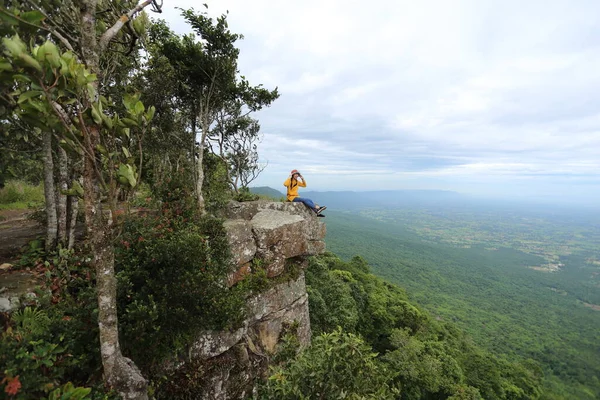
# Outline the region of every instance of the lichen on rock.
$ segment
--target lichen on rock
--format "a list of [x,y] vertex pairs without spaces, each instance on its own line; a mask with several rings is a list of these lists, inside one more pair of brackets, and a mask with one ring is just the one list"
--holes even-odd
[[[231,203],[227,211],[228,219],[225,223],[236,272],[229,276],[228,285],[232,286],[247,278],[253,273],[253,265],[261,265],[274,283],[261,293],[255,293],[248,298],[246,304],[246,317],[241,327],[230,331],[211,331],[199,332],[198,337],[190,348],[187,362],[195,365],[200,361],[205,365],[202,399],[230,399],[241,398],[252,391],[256,381],[266,375],[271,357],[277,352],[281,338],[287,327],[293,325],[300,346],[308,346],[311,336],[308,301],[303,268],[307,266],[306,258],[324,252],[325,224],[301,203],[281,203],[258,201],[242,203]],[[300,269],[298,274],[282,274],[290,265]]]

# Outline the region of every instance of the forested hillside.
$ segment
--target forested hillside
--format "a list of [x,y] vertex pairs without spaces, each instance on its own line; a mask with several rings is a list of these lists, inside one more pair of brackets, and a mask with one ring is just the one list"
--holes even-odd
[[[369,264],[359,256],[345,263],[332,253],[312,259],[306,274],[309,296],[311,326],[315,334],[324,334],[315,339],[313,345],[296,359],[285,362],[275,372],[266,388],[267,398],[298,399],[297,392],[315,398],[344,398],[343,394],[371,399],[538,399],[541,391],[542,371],[535,362],[526,360],[518,361],[496,356],[474,344],[454,323],[439,320],[412,302],[404,290],[371,274]],[[360,371],[357,378],[353,371]]]
[[[328,212],[328,249],[347,259],[359,253],[372,265],[374,273],[405,288],[411,298],[423,305],[441,320],[454,322],[469,333],[478,344],[497,354],[504,354],[517,360],[522,357],[536,359],[546,372],[544,398],[565,398],[592,399],[599,395],[600,353],[600,314],[586,305],[597,300],[598,291],[582,280],[587,265],[584,258],[573,255],[560,259],[566,264],[560,273],[547,273],[527,267],[547,264],[543,257],[507,247],[492,247],[484,243],[459,246],[419,235],[417,231],[432,223],[414,210],[405,212],[414,216],[411,225],[381,217],[384,213],[371,209],[366,214],[379,217],[362,217],[356,212]],[[453,215],[454,221],[447,224],[458,229],[460,216]],[[478,234],[475,230],[467,234],[472,238]],[[456,241],[459,236],[455,233],[449,237]]]

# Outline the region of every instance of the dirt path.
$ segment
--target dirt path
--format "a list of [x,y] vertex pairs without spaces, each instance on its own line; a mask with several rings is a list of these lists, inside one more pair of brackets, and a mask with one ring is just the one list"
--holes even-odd
[[0,210],[0,264],[7,263],[13,263],[18,259],[21,249],[25,246],[32,240],[39,236],[44,235],[44,229],[35,222],[27,219],[28,210]]

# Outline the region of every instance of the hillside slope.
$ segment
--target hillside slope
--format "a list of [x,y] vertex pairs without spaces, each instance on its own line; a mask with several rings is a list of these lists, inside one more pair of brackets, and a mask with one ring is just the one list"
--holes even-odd
[[584,306],[571,295],[561,295],[552,290],[556,278],[550,274],[543,274],[523,267],[540,263],[539,257],[508,248],[489,251],[482,246],[462,249],[432,242],[427,242],[416,236],[406,227],[359,216],[355,213],[329,211],[327,220],[328,234],[326,240],[329,249],[347,260],[355,255],[362,255],[372,266],[375,274],[406,288],[411,298],[424,305],[442,320],[455,322],[473,336],[476,342],[497,354],[506,354],[517,357],[531,357],[543,364],[547,377],[545,384],[547,393],[556,393],[558,398],[593,399],[600,395],[600,385],[597,378],[600,374],[600,363],[596,356],[600,351],[600,321],[596,312]]

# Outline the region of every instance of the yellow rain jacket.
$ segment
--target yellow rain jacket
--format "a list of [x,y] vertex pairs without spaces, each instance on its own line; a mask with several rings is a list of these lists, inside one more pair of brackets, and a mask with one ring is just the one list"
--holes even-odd
[[284,183],[283,185],[288,188],[287,189],[287,200],[292,202],[295,198],[299,197],[298,192],[298,188],[301,187],[306,187],[306,183],[304,179],[300,181],[297,180],[292,178],[288,178]]

